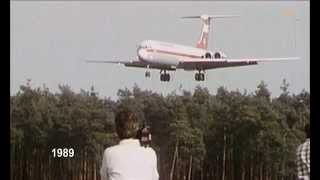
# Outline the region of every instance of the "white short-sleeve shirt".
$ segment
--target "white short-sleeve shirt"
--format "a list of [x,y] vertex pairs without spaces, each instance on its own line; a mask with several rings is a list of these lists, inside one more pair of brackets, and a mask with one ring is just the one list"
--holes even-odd
[[139,140],[135,139],[126,139],[119,142],[119,144],[108,148],[104,151],[101,169],[100,170],[101,180],[158,180],[159,178],[157,167],[157,159],[155,151],[149,147],[146,148],[141,146]]

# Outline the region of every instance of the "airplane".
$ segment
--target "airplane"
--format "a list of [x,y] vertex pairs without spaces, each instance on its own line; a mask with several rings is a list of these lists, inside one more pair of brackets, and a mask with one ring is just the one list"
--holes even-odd
[[150,69],[160,69],[160,81],[170,81],[170,74],[166,71],[174,71],[178,69],[182,69],[186,71],[196,71],[195,76],[196,81],[205,81],[205,71],[211,69],[242,66],[256,65],[260,62],[264,62],[288,60],[295,60],[300,58],[298,57],[268,58],[252,58],[230,59],[222,52],[214,52],[208,50],[208,40],[210,29],[211,20],[216,19],[224,18],[239,17],[234,15],[208,15],[204,14],[200,16],[184,16],[183,19],[200,19],[202,23],[202,28],[200,37],[195,47],[188,46],[167,42],[152,40],[145,40],[140,43],[137,48],[137,57],[130,61],[105,61],[87,60],[88,63],[114,63],[123,64],[127,67],[146,68],[145,77],[150,78]]

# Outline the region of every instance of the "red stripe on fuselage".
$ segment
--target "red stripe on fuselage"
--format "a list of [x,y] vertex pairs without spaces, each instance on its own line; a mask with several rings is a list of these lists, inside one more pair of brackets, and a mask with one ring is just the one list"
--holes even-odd
[[187,57],[192,58],[203,58],[200,56],[193,55],[181,53],[168,51],[153,49],[147,49],[147,52],[155,52],[169,54],[174,55]]

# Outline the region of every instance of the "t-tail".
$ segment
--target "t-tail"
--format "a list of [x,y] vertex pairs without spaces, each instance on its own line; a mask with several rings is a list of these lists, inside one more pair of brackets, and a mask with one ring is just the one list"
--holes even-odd
[[210,29],[210,23],[212,19],[223,18],[239,17],[236,15],[209,15],[203,14],[205,15],[197,16],[185,16],[181,18],[186,18],[201,19],[202,23],[202,28],[201,32],[200,37],[196,45],[197,48],[206,49],[208,48],[208,40]]

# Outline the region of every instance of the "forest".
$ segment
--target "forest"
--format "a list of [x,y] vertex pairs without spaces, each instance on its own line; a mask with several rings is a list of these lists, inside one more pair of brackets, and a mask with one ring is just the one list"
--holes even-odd
[[[208,89],[198,86],[191,92],[184,90],[179,93],[174,92],[164,95],[147,90],[143,90],[136,85],[131,89],[118,89],[117,100],[100,97],[93,87],[89,90],[82,90],[76,93],[69,85],[59,85],[59,91],[54,93],[45,87],[32,87],[28,84],[20,86],[20,90],[10,97],[10,150],[11,180],[100,180],[99,172],[104,148],[117,144],[119,140],[115,132],[114,121],[114,113],[119,105],[126,106],[136,112],[141,123],[150,125],[152,134],[152,146],[157,154],[160,180],[294,180],[296,176],[295,153],[297,146],[305,140],[304,125],[310,121],[310,93],[304,90],[297,94],[289,93],[289,84],[284,80],[279,86],[281,93],[278,97],[272,97],[267,85],[262,81],[257,86],[256,90],[250,93],[219,87],[215,94],[211,94]],[[53,148],[74,148],[74,157],[54,157],[52,152]]]

